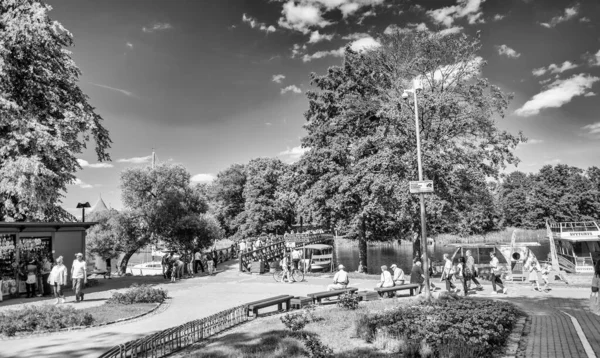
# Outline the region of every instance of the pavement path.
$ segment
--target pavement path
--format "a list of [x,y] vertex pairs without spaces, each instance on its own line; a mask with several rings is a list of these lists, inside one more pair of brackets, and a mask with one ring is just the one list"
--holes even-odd
[[[220,265],[225,270],[214,276],[204,276],[183,280],[172,284],[156,277],[130,277],[101,281],[101,285],[86,291],[86,301],[73,306],[79,308],[102,304],[112,293],[111,289],[121,289],[136,281],[158,283],[169,291],[171,302],[167,308],[134,321],[96,328],[0,341],[0,357],[97,357],[111,347],[168,328],[196,319],[204,318],[214,313],[248,302],[285,293],[304,297],[308,293],[322,291],[331,280],[330,275],[322,277],[307,277],[306,282],[290,284],[275,283],[270,275],[250,275],[237,272],[237,262]],[[558,283],[549,294],[531,291],[528,285],[508,283],[509,295],[492,295],[490,285],[484,285],[485,290],[475,295],[514,302],[530,314],[531,319],[526,348],[527,358],[548,357],[560,357],[589,358],[572,320],[567,313],[576,319],[595,354],[600,357],[600,343],[599,339],[600,317],[591,314],[586,307],[590,289],[568,287]],[[53,304],[53,299],[6,300],[0,304],[0,311],[32,304]],[[375,284],[373,279],[355,280],[351,279],[351,286],[371,290]]]

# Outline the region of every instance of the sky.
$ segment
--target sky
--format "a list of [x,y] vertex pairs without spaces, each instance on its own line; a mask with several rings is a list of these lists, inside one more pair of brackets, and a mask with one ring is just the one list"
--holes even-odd
[[74,35],[73,58],[81,70],[80,86],[103,119],[113,142],[110,152],[113,162],[97,163],[93,141],[79,158],[82,168],[63,199],[63,207],[75,214],[77,201],[95,203],[100,195],[109,206],[121,209],[119,177],[122,170],[130,166],[148,165],[154,148],[158,162],[182,163],[198,182],[210,181],[222,170],[235,163],[245,163],[256,157],[277,157],[291,163],[301,156],[300,140],[305,134],[303,113],[309,108],[305,93],[310,87],[310,72],[324,74],[329,67],[342,64],[342,49],[349,44],[356,50],[377,46],[380,34],[395,28],[467,33],[473,35],[479,31],[483,45],[480,55],[487,62],[482,75],[514,96],[506,117],[497,121],[499,127],[514,133],[522,130],[530,141],[516,148],[521,164],[506,169],[535,172],[544,165],[561,163],[581,167],[600,166],[600,10],[600,1],[498,0],[429,0],[425,1],[375,0],[103,0],[49,0],[51,18],[60,22]]

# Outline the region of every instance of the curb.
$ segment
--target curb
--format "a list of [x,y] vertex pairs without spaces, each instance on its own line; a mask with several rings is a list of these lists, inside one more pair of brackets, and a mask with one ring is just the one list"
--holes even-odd
[[112,321],[90,326],[80,326],[65,328],[58,330],[51,330],[34,332],[30,334],[21,334],[11,337],[0,335],[0,341],[8,341],[31,338],[46,336],[68,332],[84,330],[88,329],[101,328],[106,326],[134,320],[150,314],[156,311],[165,304],[167,309],[170,304],[167,299],[165,302],[161,303],[155,305],[155,307],[147,311],[137,315]]
[[528,316],[521,316],[517,321],[512,331],[507,339],[507,344],[506,342],[504,353],[500,358],[516,358],[519,348],[526,322]]

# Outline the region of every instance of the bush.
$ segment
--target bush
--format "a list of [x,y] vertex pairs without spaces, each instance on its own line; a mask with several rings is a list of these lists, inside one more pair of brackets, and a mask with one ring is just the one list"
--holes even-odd
[[[409,307],[402,307],[381,313],[359,316],[356,323],[357,333],[362,338],[369,342],[374,341],[378,329],[385,329],[390,335],[398,337],[411,337],[408,346],[419,346],[419,357],[432,356],[439,356],[442,352],[444,357],[452,356],[461,353],[461,357],[470,355],[480,357],[490,356],[495,348],[503,345],[520,313],[516,307],[509,303],[487,300],[467,299],[457,301],[449,300],[432,303],[421,302]],[[415,356],[411,353],[406,355]]]
[[359,297],[354,295],[351,293],[345,293],[341,295],[337,304],[340,308],[342,308],[350,310],[354,310],[358,308],[359,301],[360,301]]
[[91,314],[79,311],[72,307],[59,307],[52,305],[44,305],[42,306],[32,306],[17,310],[10,310],[0,314],[0,333],[9,336],[13,336],[19,332],[27,332],[56,331],[65,328],[81,326],[88,326],[92,324],[94,320]]
[[333,356],[333,350],[325,345],[321,342],[317,335],[303,334],[302,339],[306,347],[310,354],[310,358],[329,358]]
[[302,330],[310,320],[308,316],[304,314],[300,313],[287,313],[280,318],[280,319],[283,324],[289,329],[294,332]]
[[133,284],[127,292],[123,293],[116,292],[107,300],[106,304],[123,304],[146,303],[162,303],[168,298],[168,291],[161,288],[154,288],[148,285],[141,285]]

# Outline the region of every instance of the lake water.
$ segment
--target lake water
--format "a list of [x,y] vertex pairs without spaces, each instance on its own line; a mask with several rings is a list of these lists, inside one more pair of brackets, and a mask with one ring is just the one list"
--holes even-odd
[[[413,252],[412,242],[403,242],[402,244],[392,243],[382,243],[369,245],[367,249],[367,265],[368,273],[376,274],[380,272],[380,268],[383,264],[389,266],[394,263],[405,272],[410,272],[412,266]],[[336,265],[343,264],[348,271],[356,271],[358,267],[358,246],[353,246],[346,244],[339,245],[336,241],[334,258]],[[444,253],[453,254],[455,248],[438,244],[428,246],[428,255],[434,261],[441,261]],[[548,241],[540,242],[541,246],[529,247],[539,260],[545,260],[550,250]],[[489,255],[481,250],[481,255],[482,263],[489,263]]]

